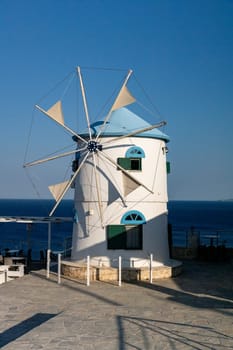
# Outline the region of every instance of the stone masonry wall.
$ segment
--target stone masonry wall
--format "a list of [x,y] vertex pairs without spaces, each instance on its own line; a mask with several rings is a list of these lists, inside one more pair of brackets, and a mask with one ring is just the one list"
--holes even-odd
[[[90,266],[90,280],[95,281],[95,280],[102,281],[118,281],[118,269],[109,267],[96,267]],[[85,265],[78,265],[64,261],[62,264],[61,271],[63,275],[73,279],[85,280],[86,278],[87,269]],[[150,279],[150,273],[149,269],[141,268],[122,268],[122,281],[145,281]],[[174,277],[180,274],[182,270],[182,263],[178,266],[174,267],[166,266],[154,267],[152,271],[152,276],[153,280],[158,279],[169,278]]]

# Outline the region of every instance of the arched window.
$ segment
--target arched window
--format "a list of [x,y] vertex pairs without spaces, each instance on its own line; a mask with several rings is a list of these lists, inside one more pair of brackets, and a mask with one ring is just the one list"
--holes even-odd
[[141,148],[137,146],[132,146],[134,147],[129,148],[126,153],[125,156],[128,158],[145,158],[145,154],[142,148]]
[[107,245],[108,249],[112,249],[141,250],[143,249],[143,226],[146,222],[144,215],[138,211],[132,210],[124,214],[121,220],[121,225],[111,225],[107,226]]
[[131,147],[127,150],[124,158],[119,158],[117,159],[117,163],[122,167],[127,170],[140,171],[142,170],[142,158],[145,158],[145,154],[142,148],[141,148],[137,146],[132,146],[134,147]]
[[128,212],[124,214],[121,220],[121,224],[125,224],[130,225],[130,224],[135,225],[145,224],[146,222],[144,215],[138,211],[134,210],[130,211],[128,211]]

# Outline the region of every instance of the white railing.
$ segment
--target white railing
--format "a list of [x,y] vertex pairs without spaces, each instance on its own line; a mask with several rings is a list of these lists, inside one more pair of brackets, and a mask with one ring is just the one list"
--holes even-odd
[[[61,273],[62,255],[65,253],[57,252],[52,252],[51,250],[47,250],[47,258],[46,277],[50,279],[51,265],[51,254],[56,255],[57,255],[57,261],[55,264],[54,262],[52,267],[56,266],[57,268],[57,283],[61,285]],[[91,260],[90,256],[88,256],[80,263],[82,266],[86,266],[86,285],[90,287],[91,275]],[[150,254],[148,259],[147,260],[148,271],[149,281],[152,285],[153,281],[153,254]],[[117,266],[118,272],[117,283],[118,281],[118,286],[122,286],[122,258],[120,255],[117,260],[118,262]],[[112,261],[115,266],[116,262],[116,257],[115,259],[111,259],[110,262]],[[124,261],[130,262],[130,259],[124,259]],[[101,263],[103,263],[103,259],[102,258]],[[109,264],[109,260],[107,260],[108,262]],[[95,260],[96,258],[92,259]],[[142,260],[145,261],[145,259]],[[95,264],[94,267],[96,267]]]
[[0,265],[0,284],[5,283],[12,280],[16,278],[23,277],[24,275],[24,267],[26,267],[22,264],[13,264],[11,265]]

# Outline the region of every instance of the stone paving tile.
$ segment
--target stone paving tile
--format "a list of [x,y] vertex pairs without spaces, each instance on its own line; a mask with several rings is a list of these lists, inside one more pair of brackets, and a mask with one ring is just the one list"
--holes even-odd
[[205,350],[215,349],[220,350],[233,349],[233,264],[220,264],[192,262],[185,262],[183,274],[173,279],[165,280],[156,280],[152,285],[148,283],[128,284],[123,283],[122,287],[108,283],[98,282],[93,283],[88,287],[81,283],[62,279],[62,284],[58,285],[53,274],[49,280],[45,278],[45,271],[36,271],[22,278],[0,286],[0,348],[8,350],[46,349],[81,350],[131,350],[135,349],[184,350],[188,349]]

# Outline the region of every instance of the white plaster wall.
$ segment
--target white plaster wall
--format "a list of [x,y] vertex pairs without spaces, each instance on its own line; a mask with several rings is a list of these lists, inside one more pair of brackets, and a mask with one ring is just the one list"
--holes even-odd
[[[123,193],[123,179],[122,172],[116,169],[116,167],[103,158],[102,152],[96,158],[102,203],[103,221],[104,228],[102,227],[97,197],[96,183],[91,156],[82,168],[75,184],[75,205],[79,218],[79,222],[74,224],[73,235],[72,260],[80,260],[84,258],[88,255],[95,257],[96,261],[109,261],[121,255],[126,260],[130,261],[134,260],[134,264],[137,259],[147,259],[149,254],[153,254],[156,261],[162,263],[168,259],[167,226],[167,186],[166,163],[166,153],[162,151],[166,144],[161,140],[135,137],[122,140],[110,145],[104,152],[116,162],[118,157],[125,157],[126,150],[134,145],[140,147],[144,150],[146,157],[142,159],[142,171],[131,171],[130,173],[149,188],[153,193],[140,186],[124,198],[125,202],[122,201]],[[130,210],[136,210],[142,212],[146,219],[147,224],[143,225],[143,250],[107,250],[106,233],[106,226],[110,224],[119,224],[123,215]],[[108,140],[104,138],[103,143]],[[102,264],[112,264],[112,262]]]

